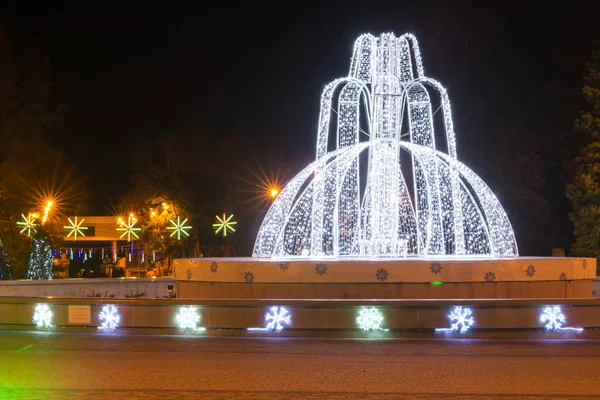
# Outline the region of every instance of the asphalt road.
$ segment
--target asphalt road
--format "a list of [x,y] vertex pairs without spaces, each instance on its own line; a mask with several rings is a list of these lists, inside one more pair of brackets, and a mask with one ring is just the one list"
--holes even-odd
[[453,400],[522,399],[600,399],[600,341],[526,341],[357,339],[278,339],[194,337],[11,332],[0,332],[0,399],[240,399],[449,399]]

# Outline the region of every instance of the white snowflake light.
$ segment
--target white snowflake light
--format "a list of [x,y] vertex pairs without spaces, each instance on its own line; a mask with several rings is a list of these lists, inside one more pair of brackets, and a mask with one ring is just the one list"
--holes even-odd
[[540,315],[540,322],[545,323],[545,329],[548,331],[569,331],[582,332],[584,328],[567,327],[563,327],[562,324],[566,322],[566,317],[562,311],[560,306],[548,306],[543,309]]
[[387,331],[390,329],[384,329],[380,326],[383,324],[384,318],[380,311],[373,307],[361,309],[357,318],[356,317],[356,321],[360,329],[364,331],[374,330]]
[[263,328],[248,328],[248,331],[274,331],[278,333],[284,329],[284,325],[291,325],[291,315],[286,307],[280,306],[274,306],[269,309],[265,314],[265,320],[266,326]]
[[439,328],[435,331],[445,332],[453,332],[466,333],[474,324],[474,319],[472,315],[472,311],[469,307],[455,306],[447,317],[450,321],[450,328]]
[[37,328],[47,328],[52,326],[52,320],[53,314],[50,308],[47,304],[37,304],[34,310],[33,318],[33,322],[36,324]]
[[[468,255],[517,256],[518,252],[513,231],[507,216],[495,195],[475,173],[457,160],[456,142],[449,97],[446,90],[439,82],[425,76],[419,47],[416,38],[410,33],[397,37],[391,32],[377,37],[367,34],[359,37],[355,43],[348,76],[335,80],[326,86],[322,94],[317,134],[316,160],[294,177],[274,200],[259,230],[253,253],[254,257],[301,257],[346,256],[365,257],[380,256],[395,257],[440,255],[463,256]],[[443,128],[434,134],[434,125]],[[335,132],[335,141],[330,140],[331,132]]]
[[99,319],[101,322],[101,326],[99,326],[99,330],[113,331],[118,325],[120,321],[120,315],[116,306],[112,305],[104,305],[99,315]]
[[203,331],[206,329],[197,326],[200,321],[200,316],[196,308],[187,306],[181,306],[175,318],[177,324],[179,328],[183,330]]

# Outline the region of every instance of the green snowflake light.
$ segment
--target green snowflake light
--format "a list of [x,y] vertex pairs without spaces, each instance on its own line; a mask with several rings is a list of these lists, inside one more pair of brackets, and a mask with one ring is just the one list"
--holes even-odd
[[135,227],[136,222],[137,224],[137,219],[130,217],[128,217],[127,223],[121,222],[121,227],[117,227],[117,231],[121,231],[123,232],[120,237],[121,238],[122,238],[127,235],[127,242],[131,241],[131,236],[135,236],[133,237],[138,238],[140,237],[136,234],[136,231],[141,231],[141,227]]
[[22,217],[23,221],[21,221],[17,222],[18,227],[22,227],[21,231],[19,232],[22,234],[26,232],[27,236],[31,237],[32,235],[32,231],[37,234],[37,230],[35,229],[36,223],[35,224],[36,217],[34,216],[30,213],[29,212],[27,217],[25,217],[22,213]]
[[67,236],[68,237],[74,236],[74,240],[77,240],[77,235],[84,236],[86,235],[82,232],[82,230],[86,230],[89,228],[81,225],[83,223],[84,219],[83,219],[79,222],[78,219],[77,215],[74,219],[74,221],[69,218],[68,219],[68,220],[70,224],[69,226],[64,226],[64,229],[70,230],[70,231]]
[[188,230],[192,228],[192,226],[185,226],[185,225],[188,220],[188,218],[186,218],[182,221],[180,221],[180,217],[178,216],[177,218],[177,222],[170,220],[171,225],[173,226],[167,227],[167,230],[172,230],[174,231],[170,234],[170,238],[177,234],[177,240],[181,240],[181,235],[188,237],[189,237],[189,235],[187,231]]
[[227,233],[234,233],[236,229],[232,226],[237,224],[237,222],[232,220],[233,214],[227,217],[225,212],[221,217],[217,215],[216,218],[217,223],[212,224],[215,230],[215,234],[219,234],[219,232],[223,232],[223,237],[226,237]]

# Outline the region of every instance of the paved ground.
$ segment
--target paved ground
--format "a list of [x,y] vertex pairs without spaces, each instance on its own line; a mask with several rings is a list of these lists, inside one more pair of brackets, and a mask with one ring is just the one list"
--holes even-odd
[[492,341],[470,340],[349,340],[214,338],[190,337],[10,332],[0,332],[0,399],[162,399],[384,399],[522,400],[561,399],[600,399],[600,341]]

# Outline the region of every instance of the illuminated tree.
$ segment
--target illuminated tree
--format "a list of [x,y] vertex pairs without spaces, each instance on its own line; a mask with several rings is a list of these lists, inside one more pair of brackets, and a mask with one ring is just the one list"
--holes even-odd
[[38,235],[33,241],[32,247],[30,253],[27,275],[27,279],[47,279],[53,277],[53,265],[54,261],[52,252],[52,248],[47,238]]
[[574,225],[575,242],[571,248],[573,256],[600,257],[600,48],[593,51],[592,60],[587,66],[587,72],[584,78],[584,84],[583,93],[588,106],[575,121],[574,129],[583,135],[583,146],[579,155],[575,160],[575,174],[567,188],[567,194],[572,206],[570,217]]

